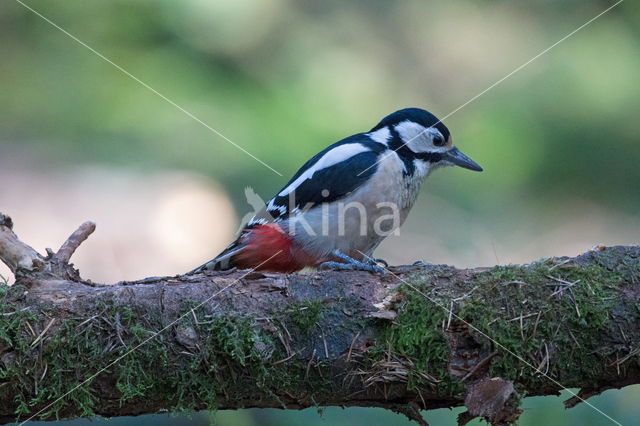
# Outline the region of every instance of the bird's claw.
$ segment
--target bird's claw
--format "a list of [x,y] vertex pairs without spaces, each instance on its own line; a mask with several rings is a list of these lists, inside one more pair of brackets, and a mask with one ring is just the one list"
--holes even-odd
[[376,265],[381,264],[384,268],[388,268],[389,266],[388,262],[381,258],[369,258],[370,263]]
[[[318,270],[361,270],[384,275],[385,269],[377,265],[378,259],[373,259],[373,262],[365,262],[357,260],[337,250],[331,253],[336,257],[344,261],[344,262],[329,261],[323,263],[318,266]],[[385,264],[386,266],[386,262],[382,261]]]

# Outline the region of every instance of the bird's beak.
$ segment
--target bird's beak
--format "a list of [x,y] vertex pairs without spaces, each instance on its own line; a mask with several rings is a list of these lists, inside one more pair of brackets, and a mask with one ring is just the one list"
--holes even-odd
[[456,147],[453,147],[452,149],[444,153],[443,154],[443,159],[455,165],[468,169],[479,172],[483,171],[482,167],[475,162],[463,153]]

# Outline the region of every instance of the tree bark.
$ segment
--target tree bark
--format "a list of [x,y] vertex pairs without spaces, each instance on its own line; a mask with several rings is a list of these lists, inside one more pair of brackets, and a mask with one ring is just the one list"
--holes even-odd
[[443,265],[391,266],[383,276],[362,272],[314,272],[307,274],[267,274],[248,271],[155,277],[103,286],[83,279],[68,262],[75,249],[93,230],[94,224],[84,223],[55,254],[49,250],[46,258],[19,240],[11,230],[11,220],[0,214],[0,258],[17,275],[15,285],[0,284],[0,421],[131,415],[164,411],[264,407],[298,409],[314,406],[376,406],[399,411],[422,423],[419,410],[466,405],[468,411],[459,418],[461,424],[478,415],[497,425],[516,420],[521,396],[556,394],[564,388],[581,388],[579,395],[566,402],[569,407],[604,390],[640,383],[640,247],[599,247],[577,257],[543,259],[530,264],[464,269]]

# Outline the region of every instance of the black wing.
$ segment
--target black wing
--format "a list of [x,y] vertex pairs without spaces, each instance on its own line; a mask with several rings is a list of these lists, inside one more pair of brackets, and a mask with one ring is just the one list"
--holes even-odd
[[360,187],[377,169],[377,162],[381,153],[387,148],[383,145],[373,141],[367,136],[363,134],[358,134],[342,140],[328,147],[307,161],[279,192],[287,188],[328,153],[337,147],[349,144],[358,144],[367,149],[342,161],[318,170],[301,182],[288,193],[281,196],[277,195],[249,222],[248,226],[264,223],[283,220],[295,211],[308,209],[319,204],[338,200]]

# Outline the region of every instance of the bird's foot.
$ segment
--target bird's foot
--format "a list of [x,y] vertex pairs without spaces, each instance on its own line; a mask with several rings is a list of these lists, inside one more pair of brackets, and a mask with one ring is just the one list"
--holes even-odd
[[385,269],[377,265],[378,259],[375,259],[371,262],[357,260],[335,249],[331,254],[344,262],[327,261],[318,266],[318,270],[361,270],[381,274],[381,275],[385,273]]
[[384,268],[388,268],[389,266],[388,262],[381,258],[373,258],[367,257],[368,262],[374,265],[378,265],[379,264],[383,266]]

